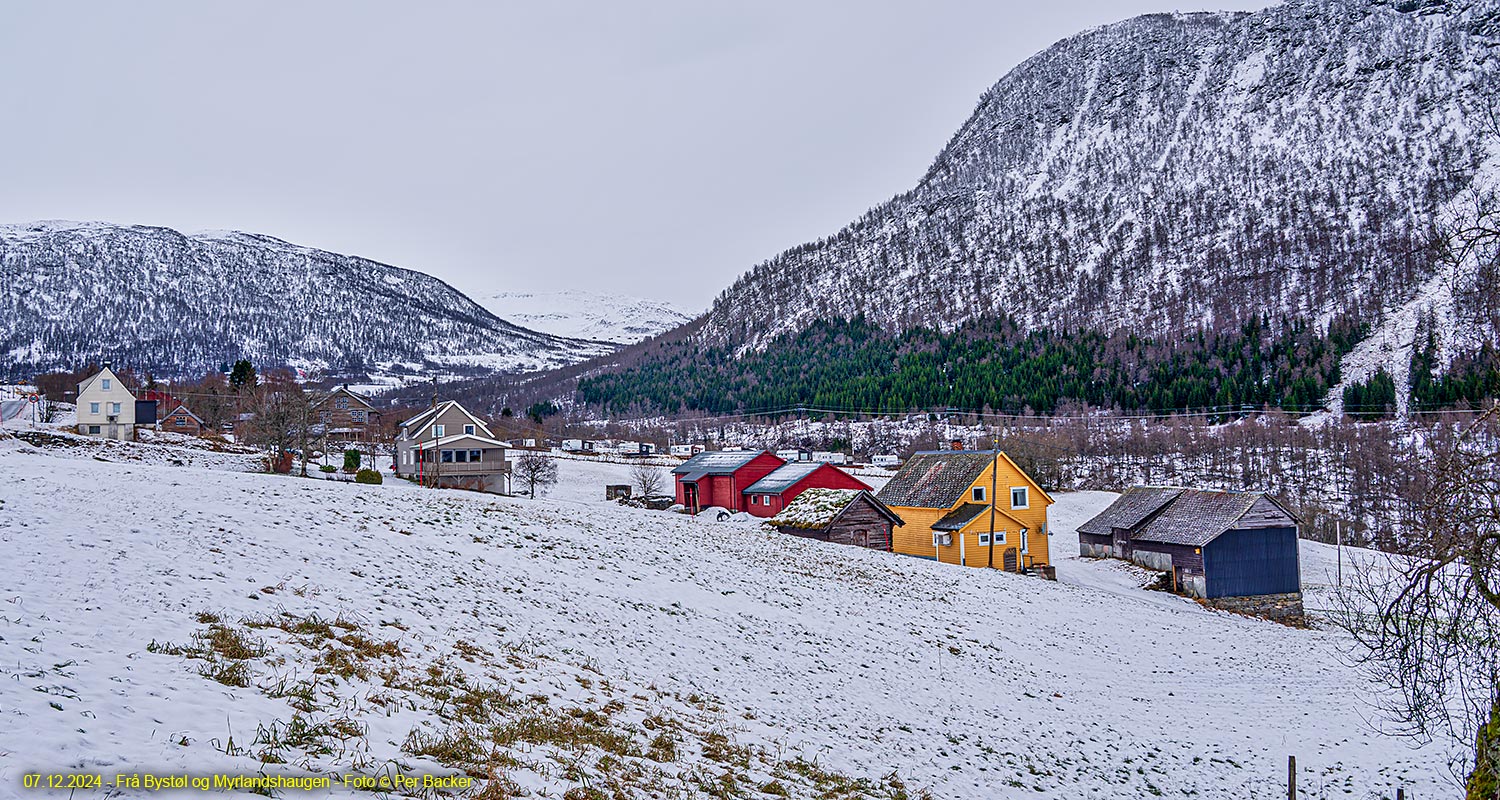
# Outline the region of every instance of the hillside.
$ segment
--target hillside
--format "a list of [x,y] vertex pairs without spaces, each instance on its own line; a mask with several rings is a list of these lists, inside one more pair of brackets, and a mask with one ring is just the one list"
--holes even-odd
[[[1441,347],[1440,370],[1494,339],[1497,319],[1455,293],[1466,281],[1440,270],[1431,236],[1467,209],[1471,192],[1493,192],[1500,169],[1500,141],[1492,117],[1500,42],[1500,4],[1492,0],[1393,2],[1385,0],[1294,0],[1251,14],[1160,14],[1098,28],[1061,41],[1018,66],[992,86],[915,187],[824,238],[795,247],[748,271],[719,297],[688,345],[632,351],[586,401],[622,407],[638,402],[690,408],[766,381],[768,371],[735,360],[753,352],[791,364],[825,363],[807,340],[820,326],[865,325],[864,336],[934,368],[944,385],[973,375],[974,366],[1011,355],[1026,363],[1027,387],[985,386],[989,401],[1027,394],[1105,369],[1127,387],[1155,368],[1203,364],[1208,380],[1201,390],[1163,391],[1174,407],[1288,402],[1295,409],[1344,385],[1341,363],[1361,340],[1373,340],[1350,361],[1350,376],[1362,380],[1380,366],[1405,378],[1415,318],[1433,313]],[[789,388],[801,394],[884,379],[890,357],[879,357]],[[930,357],[934,340],[955,333],[998,343]],[[1219,347],[1260,349],[1266,364],[1220,365]],[[1151,398],[1097,393],[1090,403],[1151,409]],[[1050,361],[1027,336],[1053,336],[1071,355]],[[877,387],[897,411],[909,408],[900,386]],[[860,360],[861,338],[842,335],[850,343],[831,358]],[[1295,356],[1313,346],[1329,353],[1326,363],[1311,365]],[[1469,282],[1493,308],[1493,281]],[[1264,332],[1259,341],[1236,341],[1251,323]],[[761,398],[733,398],[737,408],[754,408]],[[1064,396],[1083,399],[1087,385],[1063,390]],[[959,396],[935,398],[934,404],[965,404]]]
[[547,292],[523,292],[507,291],[473,292],[476,301],[497,316],[528,328],[563,337],[628,344],[654,336],[688,322],[692,317],[670,303],[642,298],[571,289]]
[[44,222],[0,227],[0,374],[25,379],[40,371],[75,368],[99,359],[164,376],[195,376],[243,357],[263,366],[286,365],[344,376],[423,376],[525,371],[559,366],[612,351],[612,345],[570,339],[532,331],[497,318],[442,281],[422,273],[293,244],[264,235],[236,232],[185,234],[166,228],[96,223]]
[[[0,450],[0,543],[13,567],[0,576],[5,622],[0,649],[0,783],[27,771],[270,773],[465,769],[539,796],[586,785],[631,796],[784,791],[788,796],[915,797],[923,788],[938,798],[1274,797],[1284,792],[1285,756],[1296,754],[1309,796],[1367,796],[1403,785],[1418,797],[1444,793],[1442,754],[1378,735],[1363,719],[1376,690],[1339,662],[1339,636],[1208,611],[1186,600],[1139,589],[1129,568],[1067,558],[1071,528],[1109,500],[1108,494],[1064,494],[1052,519],[1061,583],[956,568],[602,503],[598,494],[624,467],[565,461],[556,496],[536,501],[175,467],[112,463],[28,452],[13,445]],[[893,794],[893,773],[910,794]]]

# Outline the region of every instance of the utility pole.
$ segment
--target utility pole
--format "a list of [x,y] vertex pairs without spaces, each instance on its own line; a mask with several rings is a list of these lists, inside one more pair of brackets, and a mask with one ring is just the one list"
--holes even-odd
[[993,568],[995,541],[996,507],[996,500],[995,493],[997,488],[998,454],[998,432],[992,434],[992,462],[991,471],[992,483],[990,489],[989,501],[990,505],[989,526],[988,568]]
[[1341,520],[1336,520],[1336,539],[1337,561],[1337,585],[1342,588],[1342,551],[1341,528]]

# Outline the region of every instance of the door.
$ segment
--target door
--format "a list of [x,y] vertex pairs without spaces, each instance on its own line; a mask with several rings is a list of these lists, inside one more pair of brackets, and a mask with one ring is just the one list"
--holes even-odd
[[684,505],[691,511],[696,513],[699,508],[698,493],[698,485],[694,482],[684,483]]

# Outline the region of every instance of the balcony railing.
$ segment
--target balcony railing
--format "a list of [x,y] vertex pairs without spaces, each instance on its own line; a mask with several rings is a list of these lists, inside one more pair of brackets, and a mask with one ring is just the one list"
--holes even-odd
[[482,462],[448,463],[441,463],[427,462],[415,466],[412,472],[427,475],[451,476],[493,474],[509,471],[511,464],[507,461],[480,461]]

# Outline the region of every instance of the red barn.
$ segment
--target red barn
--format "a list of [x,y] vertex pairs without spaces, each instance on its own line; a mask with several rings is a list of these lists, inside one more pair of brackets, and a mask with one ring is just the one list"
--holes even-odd
[[811,488],[830,489],[847,489],[873,491],[871,487],[831,464],[818,462],[795,462],[784,464],[743,490],[746,497],[745,510],[756,516],[769,518],[779,513],[804,491]]
[[676,480],[676,501],[695,513],[705,508],[720,507],[736,512],[745,510],[743,490],[760,480],[786,462],[769,451],[715,451],[696,454],[672,471]]

